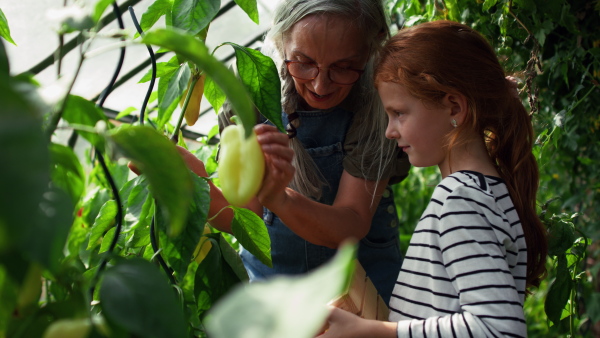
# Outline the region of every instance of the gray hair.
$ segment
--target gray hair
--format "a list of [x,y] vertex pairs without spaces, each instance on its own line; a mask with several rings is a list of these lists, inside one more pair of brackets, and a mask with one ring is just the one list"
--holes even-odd
[[[334,16],[348,18],[349,23],[356,25],[369,46],[370,54],[365,70],[358,82],[354,84],[346,100],[352,108],[356,106],[353,127],[360,126],[358,131],[359,139],[358,147],[364,150],[361,162],[361,169],[364,178],[374,165],[378,167],[378,180],[385,166],[390,160],[396,144],[385,138],[387,119],[373,82],[374,63],[383,43],[389,36],[389,21],[385,13],[381,0],[282,0],[275,12],[271,29],[267,32],[262,52],[273,59],[279,70],[282,86],[282,108],[288,116],[296,111],[300,98],[293,81],[284,64],[284,38],[295,24],[309,15]],[[306,196],[319,199],[324,182],[317,167],[298,139],[293,137],[290,144],[296,155],[293,164],[296,169],[296,173],[290,185],[293,189]],[[292,122],[297,128],[301,122],[297,119]]]

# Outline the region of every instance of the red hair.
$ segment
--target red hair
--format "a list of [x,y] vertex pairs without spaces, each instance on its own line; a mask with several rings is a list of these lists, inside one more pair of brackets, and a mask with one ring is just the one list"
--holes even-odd
[[426,103],[439,104],[447,93],[460,93],[466,97],[469,108],[463,123],[449,135],[448,149],[465,142],[465,130],[476,130],[485,140],[489,155],[506,184],[522,224],[527,246],[527,286],[538,286],[546,271],[545,265],[547,253],[546,231],[536,212],[536,196],[539,176],[537,163],[532,153],[534,134],[531,118],[520,100],[514,97],[514,88],[511,87],[492,47],[480,34],[467,26],[452,21],[434,21],[403,29],[386,43],[380,55],[379,63],[375,71],[375,83],[394,82],[404,86],[410,94]]

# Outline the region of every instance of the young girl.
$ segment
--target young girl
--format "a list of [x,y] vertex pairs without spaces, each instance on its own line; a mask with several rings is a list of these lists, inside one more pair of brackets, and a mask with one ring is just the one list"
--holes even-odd
[[398,147],[408,154],[411,164],[420,167],[438,165],[443,179],[436,188],[429,204],[416,228],[391,298],[389,322],[362,319],[340,309],[333,309],[328,321],[329,329],[320,337],[523,337],[527,335],[523,306],[527,287],[538,285],[543,274],[547,249],[544,229],[536,214],[535,199],[538,186],[538,169],[531,151],[534,138],[531,120],[502,69],[492,48],[480,34],[466,26],[450,21],[437,21],[402,30],[386,44],[375,74],[375,82],[389,119],[386,136],[397,141]]

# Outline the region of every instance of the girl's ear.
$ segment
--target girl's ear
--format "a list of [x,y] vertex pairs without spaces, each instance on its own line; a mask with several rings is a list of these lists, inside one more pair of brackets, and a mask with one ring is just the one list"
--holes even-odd
[[443,100],[445,105],[450,108],[450,115],[449,117],[457,122],[457,125],[462,125],[467,115],[468,109],[468,103],[466,98],[463,94],[459,93],[447,93]]

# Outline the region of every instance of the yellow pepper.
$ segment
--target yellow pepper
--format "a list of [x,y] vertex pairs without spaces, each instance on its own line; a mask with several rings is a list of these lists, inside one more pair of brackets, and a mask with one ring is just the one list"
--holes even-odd
[[87,337],[92,328],[92,324],[89,318],[80,318],[78,319],[61,319],[54,322],[48,327],[44,333],[43,338],[83,338]]
[[222,131],[221,138],[218,171],[223,195],[230,204],[236,206],[241,207],[247,204],[258,192],[262,183],[265,167],[265,159],[254,132],[249,138],[245,139],[244,134],[244,129],[242,125],[229,125]]
[[[210,251],[212,247],[212,244],[210,240],[209,241],[207,236],[202,236],[199,241],[193,255],[193,259],[199,264],[201,263]],[[205,235],[211,233],[211,229],[210,229],[209,225],[205,224],[204,230],[203,234]]]
[[[193,126],[199,118],[200,110],[201,106],[200,105],[204,90],[205,76],[203,73],[199,78],[194,87],[184,114],[188,126]],[[183,105],[186,96],[190,86],[194,82],[191,78],[188,84],[188,88],[184,91],[179,105]]]

